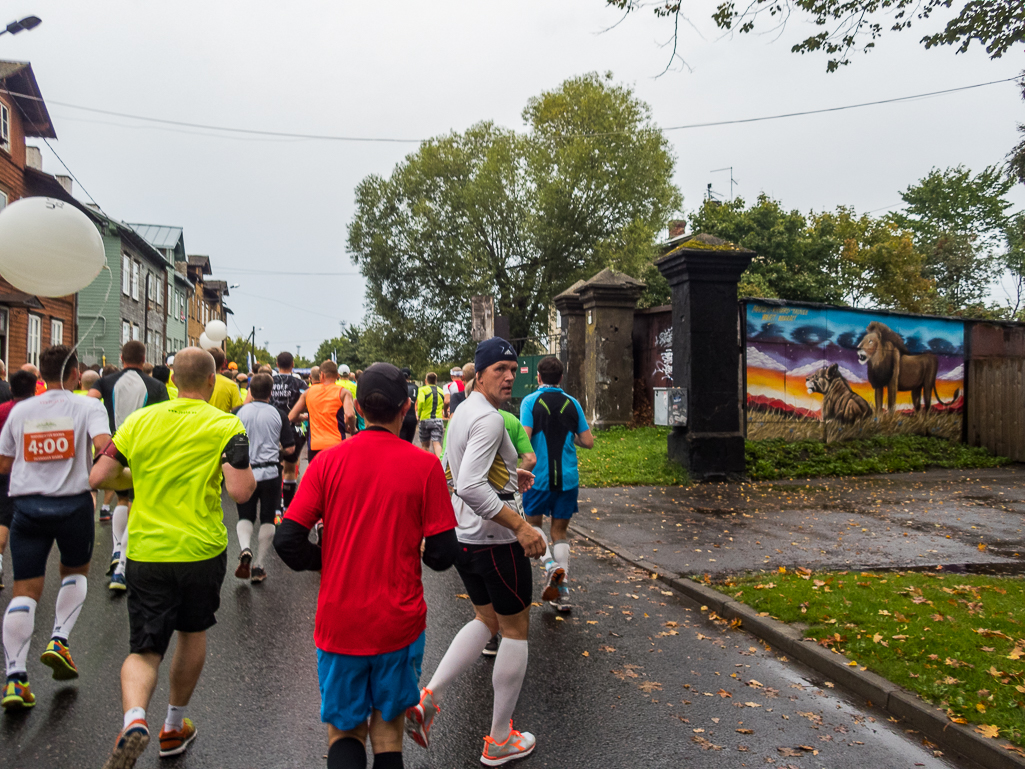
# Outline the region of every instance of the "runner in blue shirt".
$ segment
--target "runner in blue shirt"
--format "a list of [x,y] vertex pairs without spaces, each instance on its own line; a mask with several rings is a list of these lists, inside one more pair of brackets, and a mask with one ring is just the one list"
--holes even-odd
[[527,521],[536,527],[540,527],[546,514],[552,518],[551,529],[553,563],[544,565],[550,577],[561,568],[563,573],[558,579],[558,597],[550,602],[560,613],[571,611],[566,580],[570,549],[567,533],[569,521],[578,508],[579,475],[577,465],[576,446],[590,450],[595,443],[579,402],[560,388],[564,368],[556,357],[545,357],[537,366],[539,389],[522,400],[520,420],[531,441],[537,460],[534,486],[523,495],[523,506]]

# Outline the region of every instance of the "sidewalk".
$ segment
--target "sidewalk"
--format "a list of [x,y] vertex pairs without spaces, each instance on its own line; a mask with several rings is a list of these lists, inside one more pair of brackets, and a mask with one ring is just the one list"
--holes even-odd
[[651,487],[585,488],[580,490],[580,512],[573,518],[576,527],[623,547],[652,564],[652,570],[682,574],[720,574],[797,565],[813,569],[937,567],[1017,573],[1025,572],[1025,465],[981,470],[933,470],[917,473],[740,484],[705,484],[688,487]]

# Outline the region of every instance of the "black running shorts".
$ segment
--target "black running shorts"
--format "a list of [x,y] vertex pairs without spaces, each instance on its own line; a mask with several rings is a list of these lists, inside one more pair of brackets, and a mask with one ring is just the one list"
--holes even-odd
[[94,504],[90,493],[85,493],[63,497],[50,497],[39,495],[27,495],[13,498],[14,512],[10,535],[11,554],[15,581],[44,577],[48,557],[54,543],[58,546],[61,562],[65,567],[76,568],[90,563],[94,542]]
[[248,501],[237,504],[239,519],[255,522],[258,503],[261,524],[269,524],[274,522],[275,512],[280,506],[282,494],[282,478],[280,474],[274,478],[257,482],[256,489]]
[[9,490],[10,474],[2,474],[0,477],[0,526],[10,528],[13,518],[13,502],[9,495]]
[[153,652],[163,656],[175,631],[188,632],[202,632],[216,624],[215,613],[219,607],[221,586],[226,572],[227,557],[226,551],[213,558],[194,562],[141,562],[128,559],[126,566],[127,600],[130,628],[130,652],[135,653]]
[[417,431],[417,420],[412,406],[403,421],[400,430],[399,437],[403,440],[412,443]]
[[477,545],[460,542],[455,562],[456,569],[462,579],[472,603],[476,606],[492,605],[495,612],[500,615],[515,615],[529,607],[532,600],[532,570],[530,561],[526,556],[522,547],[518,542],[496,545]]

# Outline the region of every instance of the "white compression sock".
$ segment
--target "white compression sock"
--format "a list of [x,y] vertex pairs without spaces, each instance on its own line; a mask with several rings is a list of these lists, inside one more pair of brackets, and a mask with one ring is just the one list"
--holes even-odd
[[71,575],[63,579],[57,598],[52,636],[66,641],[76,622],[87,595],[87,578],[83,575]]
[[174,706],[169,704],[166,718],[164,723],[164,727],[169,730],[176,731],[182,729],[185,711],[187,706]]
[[6,661],[6,672],[8,676],[19,673],[24,674],[28,670],[26,666],[29,646],[34,629],[34,618],[37,602],[31,598],[20,596],[12,599],[5,612],[3,624],[3,642]]
[[545,543],[545,551],[541,558],[542,565],[546,565],[549,561],[553,560],[553,555],[548,543],[548,540],[542,528],[538,526],[533,526],[533,527],[543,539]]
[[251,539],[254,527],[253,522],[245,519],[240,519],[236,526],[236,531],[239,543],[240,550],[250,549],[251,544]]
[[467,669],[479,659],[485,646],[492,637],[492,633],[484,623],[475,619],[462,628],[454,638],[426,688],[433,692],[435,702],[440,704],[446,689]]
[[494,665],[493,676],[494,699],[493,716],[490,736],[497,742],[502,743],[508,739],[510,732],[510,724],[525,675],[528,659],[528,642],[524,640],[516,640],[503,637]]
[[144,708],[138,707],[134,707],[124,713],[123,728],[127,728],[130,723],[135,720],[141,720],[145,721],[146,717],[146,712]]
[[111,521],[111,531],[112,535],[114,552],[121,552],[126,544],[125,537],[127,529],[129,507],[124,505],[117,505],[113,511]]
[[114,573],[123,576],[125,575],[127,556],[128,534],[127,527],[122,540],[122,547],[118,564]]
[[254,562],[255,566],[263,567],[265,558],[271,551],[276,528],[273,523],[261,524],[258,534],[258,547]]
[[554,543],[552,548],[555,559],[566,572],[568,578],[568,571],[570,552],[570,545],[568,540],[561,540]]

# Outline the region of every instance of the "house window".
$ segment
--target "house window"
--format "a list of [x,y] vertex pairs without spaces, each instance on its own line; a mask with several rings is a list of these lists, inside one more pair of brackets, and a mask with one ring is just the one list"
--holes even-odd
[[42,318],[36,315],[29,314],[28,319],[27,350],[27,354],[28,362],[38,367],[41,344],[41,324]]
[[124,295],[128,296],[130,295],[131,267],[131,261],[129,256],[123,254],[122,275],[122,291]]
[[170,282],[168,282],[167,287],[167,307],[169,316],[173,315],[175,309],[175,305],[173,301],[173,290]]
[[50,341],[51,345],[60,345],[64,344],[63,333],[64,326],[63,321],[56,319],[51,319],[51,328]]
[[127,321],[122,321],[122,345],[126,343],[131,340],[131,324]]
[[163,306],[163,283],[162,278],[158,276],[154,276],[154,283],[155,299],[158,306]]
[[132,261],[131,288],[131,293],[132,299],[137,301],[139,300],[140,280],[140,265],[136,262]]
[[10,129],[9,110],[6,104],[0,103],[0,147],[8,151],[10,150]]
[[0,191],[0,210],[6,208],[8,201],[8,196],[6,192]]

